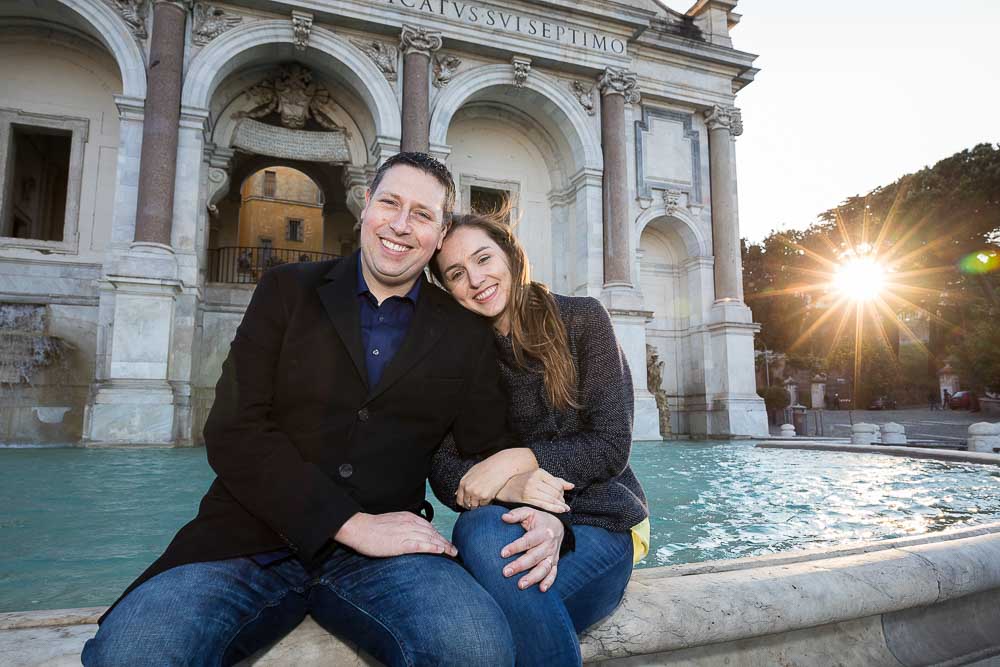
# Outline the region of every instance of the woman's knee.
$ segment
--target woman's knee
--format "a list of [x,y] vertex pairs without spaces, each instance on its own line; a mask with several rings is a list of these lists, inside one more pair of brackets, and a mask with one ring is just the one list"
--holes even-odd
[[486,559],[501,562],[500,552],[503,547],[523,535],[523,529],[517,524],[506,524],[501,517],[508,511],[501,507],[491,505],[462,513],[457,520],[453,533],[453,541],[459,551],[460,558],[467,562],[470,558],[476,560]]

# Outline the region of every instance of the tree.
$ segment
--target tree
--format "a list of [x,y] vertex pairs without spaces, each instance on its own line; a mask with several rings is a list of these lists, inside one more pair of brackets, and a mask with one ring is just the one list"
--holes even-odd
[[956,368],[965,387],[978,391],[1000,392],[1000,327],[996,325],[1000,310],[988,307],[975,320],[971,322],[959,341],[949,348]]

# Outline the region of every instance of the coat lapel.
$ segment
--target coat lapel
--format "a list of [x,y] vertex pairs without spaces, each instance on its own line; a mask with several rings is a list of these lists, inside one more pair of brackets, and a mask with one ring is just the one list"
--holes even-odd
[[368,400],[373,399],[384,392],[396,382],[432,349],[444,332],[444,323],[442,299],[448,298],[421,274],[419,278],[422,282],[413,319],[401,346],[385,370],[379,383],[370,393]]
[[344,344],[357,371],[363,382],[368,386],[367,370],[362,349],[360,318],[360,311],[356,292],[357,288],[357,275],[358,252],[349,257],[337,262],[326,275],[328,282],[317,288],[318,295],[327,313]]

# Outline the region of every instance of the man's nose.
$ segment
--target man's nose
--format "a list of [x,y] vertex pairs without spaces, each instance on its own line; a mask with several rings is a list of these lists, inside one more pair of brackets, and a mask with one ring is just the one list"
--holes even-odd
[[410,213],[408,207],[401,207],[397,213],[389,222],[390,228],[397,234],[402,235],[410,233],[409,217]]

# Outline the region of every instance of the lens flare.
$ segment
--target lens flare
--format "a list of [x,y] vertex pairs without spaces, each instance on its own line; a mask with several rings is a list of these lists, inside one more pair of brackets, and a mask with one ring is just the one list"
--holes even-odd
[[967,255],[959,261],[959,268],[962,273],[969,275],[978,275],[992,273],[1000,269],[1000,253],[994,248],[988,248]]
[[885,286],[886,280],[886,268],[872,256],[863,256],[849,259],[841,264],[835,269],[833,279],[833,286],[846,297],[855,301],[870,301],[879,296]]

